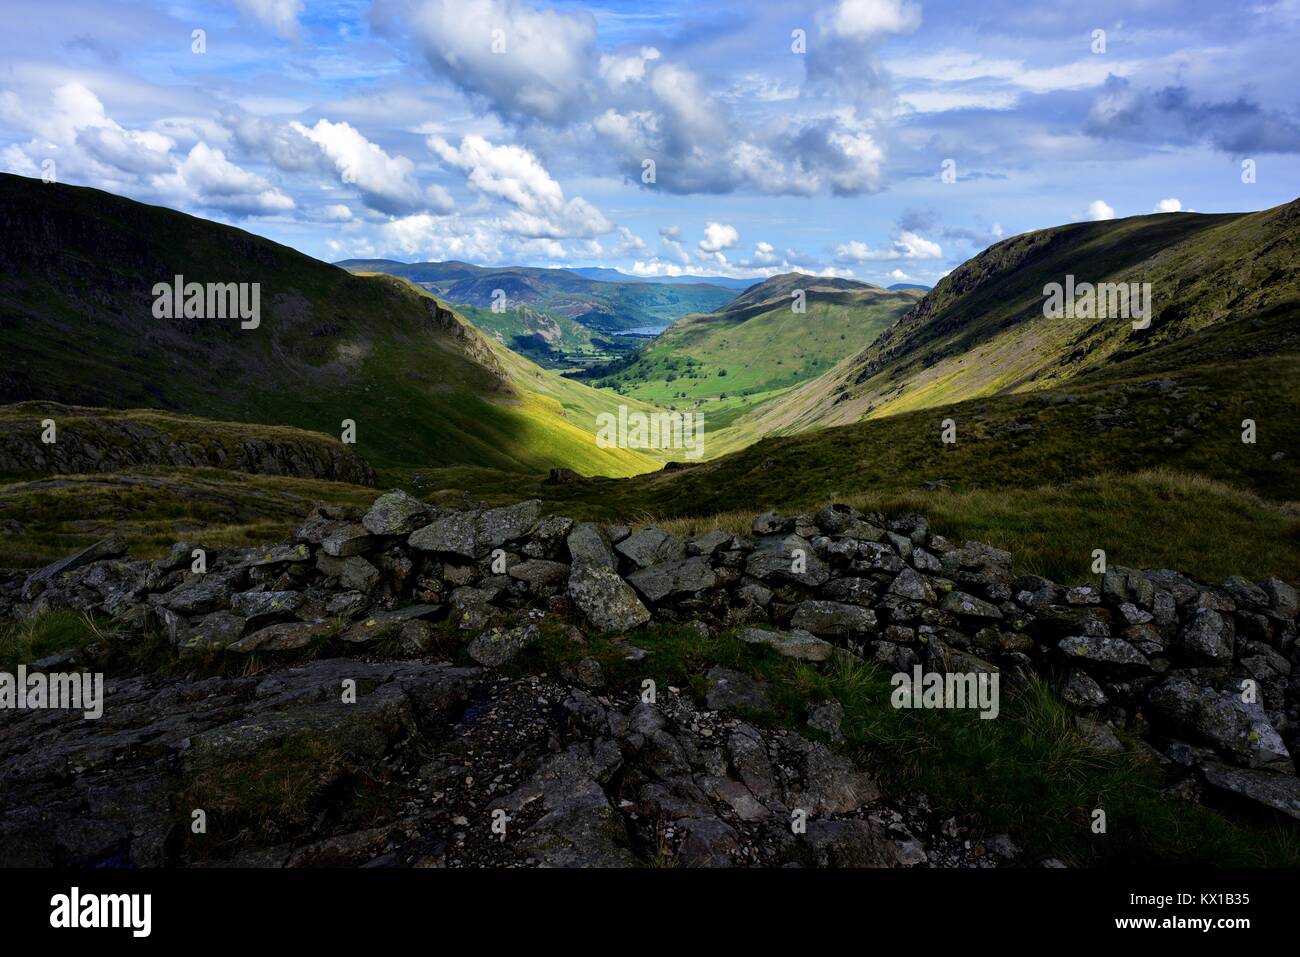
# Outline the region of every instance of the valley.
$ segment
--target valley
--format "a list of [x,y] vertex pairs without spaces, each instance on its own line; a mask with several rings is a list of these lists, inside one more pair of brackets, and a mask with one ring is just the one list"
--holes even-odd
[[[659,752],[620,738],[624,779],[588,769],[597,744],[578,718],[537,725],[568,749],[553,759],[521,737],[508,798],[461,783],[443,791],[454,809],[549,794],[559,843],[530,844],[531,861],[593,865],[731,861],[915,865],[918,838],[934,863],[983,867],[948,831],[1012,864],[1054,853],[1072,864],[1298,861],[1284,822],[1300,785],[1283,756],[1300,746],[1284,676],[1295,658],[1295,569],[1300,568],[1300,350],[1297,203],[1245,215],[1174,214],[1054,227],[994,243],[926,291],[786,272],[753,283],[649,282],[578,271],[361,260],[332,267],[249,233],[99,191],[0,176],[0,226],[17,241],[0,249],[0,592],[3,660],[93,663],[128,683],[127,714],[142,714],[155,685],[183,698],[199,683],[234,703],[262,679],[310,687],[361,661],[386,696],[475,693],[522,729],[539,686],[583,715],[582,694],[669,680],[675,735],[714,725],[736,749],[740,716],[809,783],[827,767],[859,791],[818,823],[821,844],[772,842],[737,781],[715,777],[690,826],[727,836],[719,853],[645,827],[658,817]],[[159,803],[200,793],[237,823],[217,846],[139,839],[106,819],[109,850],[77,836],[26,840],[39,862],[131,858],[146,865],[262,862],[502,865],[514,851],[483,841],[434,846],[417,836],[380,852],[392,802],[324,801],[306,769],[327,763],[334,782],[352,782],[352,718],[315,736],[318,713],[278,701],[239,720],[294,730],[242,756],[224,753],[225,710],[200,716],[221,759],[160,779],[137,761],[116,771],[138,816],[167,833]],[[886,709],[885,675],[924,662],[1006,675],[1008,724]],[[197,282],[259,284],[259,321],[153,312],[150,289],[178,274]],[[1218,694],[1204,656],[1262,680],[1268,709],[1249,712],[1263,743],[1241,746],[1193,706]],[[1043,308],[1044,290],[1067,280],[1151,283],[1151,321]],[[476,726],[419,719],[398,736],[487,774]],[[1071,823],[1095,803],[1094,788],[1122,793],[1110,805],[1136,837],[1100,846]],[[385,794],[429,789],[389,760],[407,745],[384,739],[357,773]],[[687,421],[704,423],[703,447],[639,447],[630,423]],[[574,787],[597,807],[610,841],[571,840],[564,796]],[[1190,766],[1174,770],[1142,760],[1143,748],[1191,748]],[[624,785],[655,812],[647,819],[606,797]],[[35,835],[15,805],[0,808],[0,828]],[[866,809],[908,821],[898,833],[862,823]],[[437,806],[407,819],[438,833],[448,812]],[[812,557],[808,572],[786,570],[791,542]],[[619,727],[650,712],[620,697]],[[878,795],[854,762],[885,768]],[[1045,754],[1071,766],[1068,778],[1040,771]],[[931,795],[944,820],[915,804],[916,788]],[[941,755],[944,773],[926,771],[914,755]],[[185,572],[200,552],[213,570]]]

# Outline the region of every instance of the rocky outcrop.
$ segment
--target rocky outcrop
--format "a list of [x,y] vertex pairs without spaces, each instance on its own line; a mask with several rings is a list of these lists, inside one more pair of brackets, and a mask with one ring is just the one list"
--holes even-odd
[[[272,429],[146,412],[120,412],[42,402],[31,402],[4,408],[0,420],[0,470],[19,473],[68,474],[114,473],[141,467],[212,467],[254,474],[287,476],[374,485],[374,469],[349,447],[322,434],[293,429]],[[57,427],[56,442],[42,442],[43,421],[51,418]]]
[[[605,683],[598,663],[588,658],[567,677],[495,678],[540,639],[535,620],[554,615],[575,631],[624,633],[654,620],[737,637],[815,666],[858,657],[897,671],[1036,673],[1050,679],[1098,748],[1137,747],[1209,793],[1300,819],[1300,693],[1296,590],[1286,581],[1203,583],[1173,571],[1113,567],[1095,583],[1070,587],[1013,571],[1011,554],[980,543],[947,541],[917,515],[887,519],[839,505],[807,516],[760,515],[748,536],[714,531],[683,542],[662,529],[601,526],[543,514],[540,501],[478,511],[448,511],[390,491],[365,512],[325,508],[311,516],[292,543],[211,552],[204,573],[191,572],[192,546],[181,544],[159,562],[130,560],[112,540],[37,572],[0,576],[0,610],[19,619],[66,607],[113,619],[124,631],[164,633],[178,653],[274,659],[315,644],[334,653],[365,656],[382,646],[417,658],[430,651],[435,627],[461,632],[482,672],[417,663],[353,666],[360,684],[396,688],[377,732],[337,759],[339,768],[400,764],[407,739],[440,757],[402,785],[444,796],[409,828],[422,836],[381,841],[388,862],[595,864],[642,863],[663,851],[679,862],[727,864],[935,862],[935,838],[900,837],[882,822],[916,821],[900,805],[882,805],[873,785],[835,751],[800,735],[744,724],[773,707],[769,690],[749,673],[719,666],[702,675],[701,702],[671,691],[652,707],[615,690],[592,697]],[[10,802],[48,786],[50,807],[74,807],[66,776],[82,759],[76,742],[55,742],[30,771],[17,771],[40,719],[8,721],[0,749],[0,773]],[[212,726],[285,722],[260,707],[258,685],[210,678],[216,698],[235,696]],[[207,691],[142,679],[120,685],[116,707],[156,709]],[[278,701],[328,728],[319,682],[288,669],[275,688],[303,687]],[[479,702],[459,717],[426,705],[423,681],[454,684]],[[167,736],[101,740],[97,754],[170,754]],[[89,843],[66,843],[33,853],[50,860],[94,857]],[[499,842],[479,817],[501,810],[519,841]],[[820,734],[837,741],[839,718],[825,706],[808,718]],[[35,827],[12,802],[0,815],[4,827]],[[140,787],[172,800],[184,776]],[[790,832],[790,813],[816,807],[805,833]],[[228,731],[222,740],[282,740],[249,731]],[[308,836],[304,831],[280,850],[286,863]],[[501,713],[506,724],[489,731],[479,713]],[[527,761],[500,751],[513,734]],[[110,827],[99,851],[124,845]],[[440,814],[455,802],[477,814]],[[502,760],[466,774],[486,754]]]

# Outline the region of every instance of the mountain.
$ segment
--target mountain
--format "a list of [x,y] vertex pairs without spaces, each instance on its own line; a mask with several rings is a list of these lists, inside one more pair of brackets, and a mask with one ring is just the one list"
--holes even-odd
[[933,287],[924,284],[904,283],[896,283],[886,287],[891,290],[914,290],[924,292],[930,291]]
[[[918,301],[916,293],[905,291],[896,292],[853,280],[792,273],[772,277],[746,290],[719,311],[682,318],[631,359],[614,365],[597,381],[598,385],[662,405],[704,410],[710,430],[721,428],[737,415],[827,371],[844,356],[858,352]],[[796,294],[801,292],[805,312],[795,312]]]
[[630,278],[609,282],[592,279],[571,270],[530,267],[482,267],[454,261],[437,263],[402,263],[389,260],[351,260],[336,263],[349,271],[385,273],[410,280],[453,304],[491,308],[495,301],[503,301],[507,309],[522,305],[570,319],[606,334],[642,328],[665,326],[687,313],[714,310],[733,300],[736,290],[706,283],[649,283]]
[[[970,398],[1040,389],[1112,368],[1118,363],[1143,364],[1157,346],[1186,339],[1213,325],[1295,314],[1300,307],[1300,200],[1271,209],[1249,214],[1164,214],[1061,226],[1016,236],[994,245],[949,274],[891,329],[828,372],[738,422],[750,436],[797,431],[929,407]],[[1046,288],[1069,283],[1149,284],[1150,328],[1136,329],[1131,318],[1045,315]],[[1204,357],[1183,351],[1180,361],[1190,365]]]
[[[376,467],[470,465],[535,472],[557,466],[619,476],[657,467],[658,461],[638,452],[596,447],[594,415],[628,402],[553,375],[490,341],[454,312],[403,279],[389,276],[360,277],[243,231],[96,190],[2,174],[0,183],[0,346],[7,358],[0,376],[0,402],[51,400],[79,406],[159,409],[239,422],[294,426],[340,437],[344,419],[356,423],[355,451]],[[244,283],[250,307],[255,283],[261,312],[256,328],[244,328],[240,318],[160,318],[155,284],[171,285],[179,274],[189,283]]]
[[569,270],[590,279],[608,282],[639,282],[669,284],[708,284],[732,289],[743,290],[761,281],[757,278],[740,278],[716,276],[687,275],[671,276],[635,276],[607,267],[582,267]]

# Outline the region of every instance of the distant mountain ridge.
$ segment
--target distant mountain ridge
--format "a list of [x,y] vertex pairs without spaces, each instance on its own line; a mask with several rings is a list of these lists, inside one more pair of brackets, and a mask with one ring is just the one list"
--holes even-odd
[[735,298],[736,289],[701,282],[659,283],[627,278],[612,282],[590,278],[572,270],[535,267],[483,267],[457,261],[406,263],[392,261],[350,259],[336,264],[352,272],[379,272],[404,278],[420,285],[452,304],[490,308],[498,301],[507,309],[522,305],[573,320],[607,335],[644,326],[665,325],[688,313],[715,310]]

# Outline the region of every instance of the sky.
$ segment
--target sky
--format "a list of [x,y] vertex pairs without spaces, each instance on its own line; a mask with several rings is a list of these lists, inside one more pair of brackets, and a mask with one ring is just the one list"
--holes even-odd
[[530,0],[121,0],[4,0],[0,19],[0,170],[98,188],[238,226],[323,259],[463,260],[486,265],[603,266],[642,276],[694,274],[758,277],[795,270],[889,283],[931,283],[1000,238],[1062,223],[1176,211],[1222,212],[1266,209],[1300,195],[1300,0],[1063,0],[1033,2],[884,0],[535,3]]

